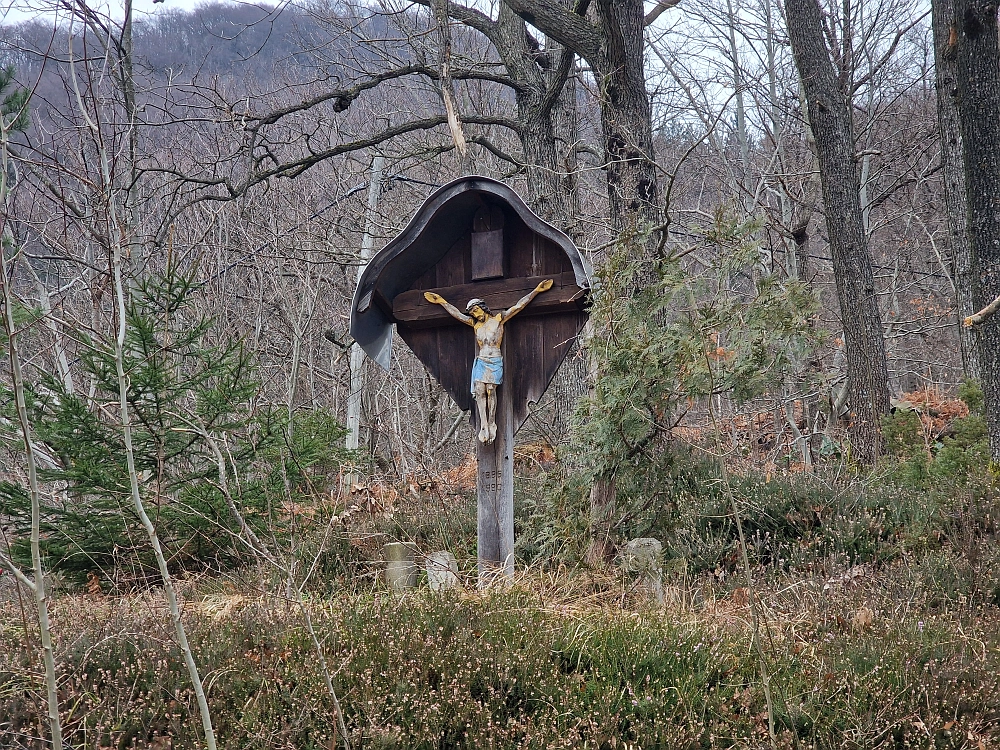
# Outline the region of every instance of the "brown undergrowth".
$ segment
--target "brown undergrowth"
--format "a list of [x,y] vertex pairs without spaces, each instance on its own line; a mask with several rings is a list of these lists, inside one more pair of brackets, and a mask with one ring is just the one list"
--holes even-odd
[[[354,747],[636,748],[767,747],[766,709],[750,648],[750,599],[742,587],[726,590],[708,576],[691,580],[667,571],[667,604],[661,609],[646,601],[633,580],[610,572],[528,569],[509,587],[484,592],[468,589],[437,596],[423,588],[405,596],[343,589],[333,596],[314,596],[306,603],[332,666]],[[783,747],[863,748],[868,747],[985,748],[1000,742],[1000,613],[995,607],[942,598],[919,560],[900,560],[891,565],[825,577],[796,577],[757,583],[767,665],[776,692],[777,743]],[[298,608],[248,574],[241,580],[203,579],[187,583],[185,617],[207,685],[222,747],[325,748],[337,745],[331,708]],[[73,748],[197,748],[193,699],[170,636],[169,620],[156,591],[129,597],[62,595],[54,605],[64,726]],[[34,632],[24,633],[13,601],[0,614],[0,747],[38,747],[42,683],[34,661]]]
[[[287,587],[303,585],[304,604],[332,674],[354,748],[760,748],[772,746],[760,663],[769,679],[776,746],[784,748],[990,748],[1000,744],[1000,556],[996,487],[984,481],[925,471],[918,484],[852,480],[839,484],[826,477],[731,482],[747,536],[751,581],[740,571],[729,499],[706,467],[692,466],[668,475],[678,492],[642,530],[664,541],[664,604],[653,604],[637,581],[612,566],[598,571],[579,565],[570,554],[522,565],[513,583],[481,592],[475,588],[475,506],[466,466],[446,476],[411,478],[402,484],[368,481],[301,516],[301,538],[293,550],[306,581],[253,565],[224,576],[193,576],[183,581],[184,618],[205,683],[221,748],[322,749],[340,747],[331,700],[302,609]],[[84,593],[59,595],[53,607],[63,725],[74,748],[197,748],[200,742],[194,703],[159,591],[110,596],[98,579]],[[9,596],[0,606],[0,748],[42,748],[44,706],[34,627]],[[403,596],[387,592],[379,577],[381,544],[408,540],[421,554],[448,548],[458,556],[463,588],[435,595],[424,586]],[[552,456],[535,448],[518,456],[519,494],[551,491]],[[551,532],[521,507],[517,529],[522,538]],[[755,606],[763,661],[752,646]]]

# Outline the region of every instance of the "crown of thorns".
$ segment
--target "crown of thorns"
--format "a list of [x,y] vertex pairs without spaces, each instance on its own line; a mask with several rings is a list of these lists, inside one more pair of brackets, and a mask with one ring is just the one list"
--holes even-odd
[[489,313],[492,311],[490,309],[486,304],[484,300],[480,298],[474,298],[467,303],[466,309],[466,313],[470,312],[475,307],[480,307],[484,312]]

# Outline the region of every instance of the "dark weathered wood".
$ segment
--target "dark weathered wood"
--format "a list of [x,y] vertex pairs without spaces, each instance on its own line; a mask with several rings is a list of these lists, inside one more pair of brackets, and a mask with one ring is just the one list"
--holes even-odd
[[473,281],[478,281],[505,277],[505,260],[504,231],[505,219],[502,207],[495,204],[488,204],[479,210],[474,217],[471,238],[471,275]]
[[439,263],[434,266],[435,281],[432,286],[447,287],[469,283],[471,279],[470,256],[470,238],[468,233],[456,241]]
[[502,229],[493,231],[473,233],[471,237],[472,265],[472,277],[474,281],[502,278],[505,274],[504,267],[504,234]]
[[[519,430],[530,412],[531,405],[540,399],[581,331],[587,319],[586,312],[575,312],[519,317],[507,324],[504,339],[507,352],[505,356],[505,386],[512,401],[514,431]],[[473,410],[474,402],[471,393],[471,371],[475,353],[474,337],[469,327],[461,323],[433,328],[398,327],[399,334],[430,373],[445,389],[461,410]]]
[[494,203],[490,202],[483,205],[476,213],[473,219],[472,233],[481,233],[502,230],[506,223],[505,213],[502,205],[498,203]]
[[[514,220],[549,243],[567,258],[581,286],[589,286],[589,266],[569,238],[531,212],[516,193],[501,183],[484,177],[474,176],[459,179],[441,188],[424,203],[404,230],[369,262],[361,276],[352,304],[352,334],[366,350],[371,349],[377,361],[387,368],[386,326],[388,322],[377,316],[369,316],[374,288],[378,286],[387,300],[392,300],[435,265],[441,262],[445,253],[459,240],[468,236],[473,217],[483,204],[484,196],[505,205],[506,227]],[[510,275],[528,275],[513,270]]]
[[510,383],[513,405],[515,432],[520,429],[528,415],[532,405],[540,399],[582,330],[587,318],[586,313],[576,311],[523,318],[517,317],[509,324],[505,338],[507,342],[512,371]]
[[392,314],[399,325],[414,327],[430,327],[454,324],[454,319],[440,306],[427,302],[423,295],[425,291],[432,291],[440,295],[460,309],[472,298],[482,298],[495,313],[509,308],[546,278],[552,278],[554,282],[553,288],[538,296],[520,315],[527,316],[556,311],[579,311],[585,301],[585,291],[577,286],[571,272],[547,277],[540,276],[505,279],[446,287],[412,290],[399,294],[394,301]]
[[[506,388],[512,400],[513,428],[516,433],[526,419],[531,407],[541,397],[586,321],[584,309],[587,291],[576,285],[576,277],[563,249],[542,237],[519,221],[507,220],[506,224],[509,279],[472,282],[470,234],[455,242],[439,263],[413,282],[411,289],[395,296],[392,317],[398,323],[397,332],[462,410],[475,410],[471,392],[471,370],[475,352],[474,335],[468,327],[457,322],[439,306],[427,302],[422,295],[426,291],[435,291],[461,309],[470,298],[481,296],[494,311],[508,308],[545,278],[555,280],[553,288],[539,296],[517,317],[507,324],[504,341],[509,353],[505,359]],[[538,276],[527,276],[532,266],[543,273]]]
[[505,392],[507,384],[498,387],[498,400],[496,418],[497,438],[490,444],[477,443],[477,545],[479,580],[480,587],[486,586],[500,576],[512,576],[514,571],[513,474],[514,424],[512,409],[512,401]]
[[475,355],[475,343],[473,334],[470,327],[460,324],[438,328],[420,329],[399,326],[398,331],[400,336],[431,374],[449,394],[459,408],[465,411],[472,409],[474,405],[470,390],[472,365]]
[[507,227],[509,260],[508,265],[508,277],[527,277],[540,276],[551,277],[566,272],[573,272],[565,254],[556,246],[522,224]]

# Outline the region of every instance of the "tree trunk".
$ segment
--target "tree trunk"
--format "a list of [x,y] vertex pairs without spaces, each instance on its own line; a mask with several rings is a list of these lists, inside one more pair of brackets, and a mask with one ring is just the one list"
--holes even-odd
[[[658,184],[652,141],[651,108],[645,83],[644,62],[644,17],[642,0],[597,0],[597,16],[603,39],[601,59],[590,61],[599,77],[602,130],[605,144],[610,217],[615,230],[626,235],[638,235],[659,224],[661,215],[658,199]],[[645,241],[644,261],[651,261],[656,239],[650,238]],[[639,278],[640,285],[650,279]]]
[[[579,116],[577,106],[577,80],[575,72],[575,60],[570,60],[570,70],[563,84],[552,111],[553,128],[556,144],[557,171],[560,185],[559,194],[563,204],[563,213],[555,217],[555,225],[567,233],[576,244],[582,245],[586,237],[585,228],[580,225],[579,165],[577,153],[579,138]],[[547,46],[554,47],[559,44],[553,40],[547,40]]]
[[889,394],[884,335],[875,287],[873,270],[863,224],[851,113],[849,107],[849,93],[841,88],[824,37],[822,13],[817,0],[785,0],[789,39],[806,94],[810,122],[815,139],[831,252],[844,332],[852,418],[850,433],[854,458],[861,463],[871,463],[879,455],[881,446],[880,418],[889,411]]
[[[643,4],[641,0],[598,0],[597,14],[605,42],[603,59],[598,66],[591,62],[599,76],[602,130],[604,140],[610,217],[613,230],[624,238],[634,237],[635,251],[642,253],[642,267],[635,280],[636,293],[655,281],[653,249],[658,238],[643,234],[659,223],[658,186],[652,146],[651,109],[645,85],[644,65]],[[611,524],[616,505],[617,490],[613,471],[596,475],[591,491],[591,539],[586,558],[591,565],[609,562],[614,553]]]
[[[523,19],[588,62],[597,79],[605,153],[610,220],[613,231],[632,246],[641,266],[634,283],[634,292],[640,292],[656,280],[656,251],[660,239],[655,229],[662,220],[652,139],[651,106],[646,86],[644,64],[644,36],[645,18],[642,0],[596,0],[594,23],[554,3],[537,0],[505,0],[506,4]],[[591,545],[586,557],[593,563],[606,561],[613,552],[607,525],[613,514],[616,500],[616,488],[611,470],[596,475],[591,493]]]
[[[937,108],[948,224],[952,275],[954,282],[963,367],[967,377],[980,380],[982,376],[973,330],[961,324],[965,318],[975,312],[972,296],[972,247],[968,229],[967,189],[963,159],[963,145],[957,101],[958,91],[958,75],[956,49],[957,35],[954,0],[936,0],[932,7],[937,97]],[[956,37],[952,39],[953,29]]]
[[519,120],[523,126],[520,135],[527,186],[527,203],[540,217],[558,226],[565,225],[566,217],[572,213],[572,205],[561,179],[553,118],[553,111],[571,62],[569,58],[564,59],[557,49],[547,47],[544,52],[531,48],[525,22],[502,4],[490,38],[503,60],[509,76],[522,85],[515,92]]
[[[653,151],[650,101],[645,84],[644,57],[644,17],[642,0],[597,0],[594,23],[554,3],[540,0],[505,0],[507,5],[522,18],[588,62],[598,80],[602,127],[605,149],[610,218],[613,230],[627,237],[642,237],[643,241],[638,248],[642,261],[652,261],[658,239],[645,234],[660,223],[661,212],[658,200],[658,183]],[[640,285],[649,278],[638,280]]]
[[[960,122],[968,215],[967,224],[971,247],[972,302],[975,309],[983,308],[1000,294],[1000,130],[996,127],[1000,117],[1000,48],[997,24],[998,0],[954,0],[954,19],[962,19],[949,30],[949,43],[954,41],[954,49],[945,50],[949,55],[954,51],[957,89],[956,106]],[[1000,318],[994,316],[973,330],[980,363],[992,463],[1000,463]]]
[[[345,447],[349,450],[358,450],[360,443],[360,425],[362,408],[364,380],[363,376],[365,355],[360,346],[355,342],[351,344],[350,363],[350,390],[348,397]],[[374,216],[380,197],[384,163],[384,157],[377,153],[373,158],[370,177],[365,225],[359,257],[363,264],[371,259],[374,243],[373,236]],[[356,481],[353,474],[349,476],[348,487]],[[361,264],[358,269],[358,279],[365,266]]]

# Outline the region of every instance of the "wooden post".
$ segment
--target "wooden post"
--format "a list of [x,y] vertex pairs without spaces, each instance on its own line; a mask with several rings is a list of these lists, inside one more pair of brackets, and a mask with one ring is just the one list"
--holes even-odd
[[490,444],[477,443],[478,475],[477,481],[478,521],[478,536],[477,545],[480,589],[485,587],[501,576],[512,577],[514,572],[513,476],[514,424],[512,403],[505,393],[506,385],[500,385],[497,390],[498,399],[496,416],[497,438]]

